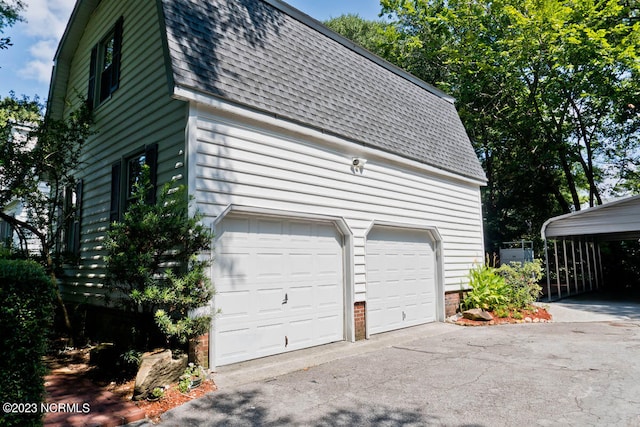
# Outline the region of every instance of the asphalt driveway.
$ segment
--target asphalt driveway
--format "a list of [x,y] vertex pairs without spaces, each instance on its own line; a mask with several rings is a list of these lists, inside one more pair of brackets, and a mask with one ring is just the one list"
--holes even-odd
[[[547,426],[638,426],[640,422],[640,319],[628,316],[618,317],[613,315],[605,320],[511,325],[473,328],[446,324],[434,324],[388,334],[362,344],[340,343],[333,361],[315,363],[313,357],[298,361],[285,358],[283,364],[297,370],[295,363],[309,363],[304,369],[278,376],[234,377],[234,369],[219,374],[219,391],[165,413],[161,426],[264,426],[297,425],[312,426],[359,425],[402,426],[413,425],[488,426],[542,425]],[[259,361],[239,372],[261,371]],[[561,318],[571,320],[571,311],[558,310]],[[265,369],[279,372],[277,357],[274,367]],[[145,422],[134,425],[152,426]]]

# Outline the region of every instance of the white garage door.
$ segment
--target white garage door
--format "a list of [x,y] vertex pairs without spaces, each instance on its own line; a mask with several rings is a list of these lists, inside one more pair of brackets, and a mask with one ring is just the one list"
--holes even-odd
[[215,362],[218,366],[337,341],[344,339],[343,253],[342,238],[333,223],[231,214],[216,229],[216,257],[214,264],[215,307],[222,311],[213,321]]
[[374,227],[367,236],[366,249],[367,305],[367,320],[369,333],[373,334],[434,321],[436,320],[436,273],[434,249],[434,243],[427,231],[389,227]]

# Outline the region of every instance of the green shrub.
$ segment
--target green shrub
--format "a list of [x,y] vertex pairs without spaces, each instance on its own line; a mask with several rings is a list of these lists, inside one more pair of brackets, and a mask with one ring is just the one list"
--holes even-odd
[[506,306],[509,301],[509,289],[504,278],[496,273],[496,269],[485,265],[479,265],[470,271],[469,278],[469,284],[473,290],[467,293],[461,304],[463,309],[467,309],[478,308],[491,311],[497,308]]
[[538,283],[542,276],[542,269],[540,259],[532,262],[520,263],[512,263],[496,268],[485,265],[480,265],[471,270],[469,276],[469,286],[473,289],[466,294],[461,304],[462,309],[480,308],[489,311],[495,311],[499,317],[507,317],[510,310],[526,309],[538,298],[542,290]]
[[525,309],[535,302],[540,295],[543,289],[537,284],[542,277],[542,270],[541,261],[537,259],[532,262],[518,263],[520,262],[513,262],[501,265],[496,271],[504,279],[510,290],[509,301],[509,306],[513,309]]
[[0,324],[4,331],[0,340],[0,401],[4,403],[24,403],[37,404],[38,412],[29,414],[7,413],[2,415],[2,426],[34,426],[43,424],[39,410],[44,394],[44,381],[45,367],[42,360],[47,346],[47,339],[53,317],[54,285],[41,266],[34,261],[4,260],[0,259]]
[[494,311],[496,316],[500,318],[505,318],[509,317],[510,311],[508,308],[504,307],[497,307]]
[[157,204],[147,204],[148,191],[153,191],[147,165],[140,180],[134,187],[133,200],[120,222],[114,222],[107,234],[105,245],[107,249],[106,263],[109,283],[121,290],[126,297],[122,301],[129,310],[136,311],[141,307],[143,312],[152,314],[159,330],[166,335],[168,345],[173,341],[181,344],[208,331],[211,320],[207,310],[195,311],[207,305],[215,293],[208,274],[208,260],[200,258],[199,254],[208,251],[213,238],[211,230],[200,222],[202,216],[189,214],[189,198],[186,187],[180,186],[173,188],[169,182],[161,188]]

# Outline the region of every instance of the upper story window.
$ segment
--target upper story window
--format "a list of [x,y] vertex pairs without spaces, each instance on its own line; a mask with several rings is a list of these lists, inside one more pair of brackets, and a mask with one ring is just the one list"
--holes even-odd
[[87,97],[90,109],[105,102],[119,86],[122,37],[122,30],[123,18],[121,17],[115,25],[101,41],[94,46],[91,52],[88,92]]

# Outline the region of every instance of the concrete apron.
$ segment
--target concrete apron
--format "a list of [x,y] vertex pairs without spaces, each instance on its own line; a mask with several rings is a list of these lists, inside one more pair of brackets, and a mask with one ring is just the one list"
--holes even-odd
[[437,322],[374,335],[367,339],[353,343],[344,341],[252,360],[220,367],[215,371],[214,380],[219,389],[223,390],[244,384],[267,380],[282,375],[348,357],[358,355],[385,348],[413,341],[417,338],[431,337],[449,333],[461,327],[448,323]]
[[[419,338],[435,336],[452,332],[461,326],[437,322],[375,335],[366,340],[362,340],[354,343],[344,341],[276,355],[220,367],[216,370],[214,379],[217,386],[222,390],[249,383],[267,380],[282,375],[348,357],[366,353],[388,347],[401,345]],[[553,315],[553,322],[559,323],[572,322],[596,322],[640,320],[640,302],[634,301],[607,300],[597,296],[585,295],[572,298],[568,298],[552,303],[540,303]]]
[[635,299],[624,300],[603,298],[596,295],[584,295],[576,297],[564,299],[556,302],[548,303],[541,303],[540,305],[547,308],[549,312],[553,317],[553,322],[596,322],[617,321],[640,320],[640,303]]

